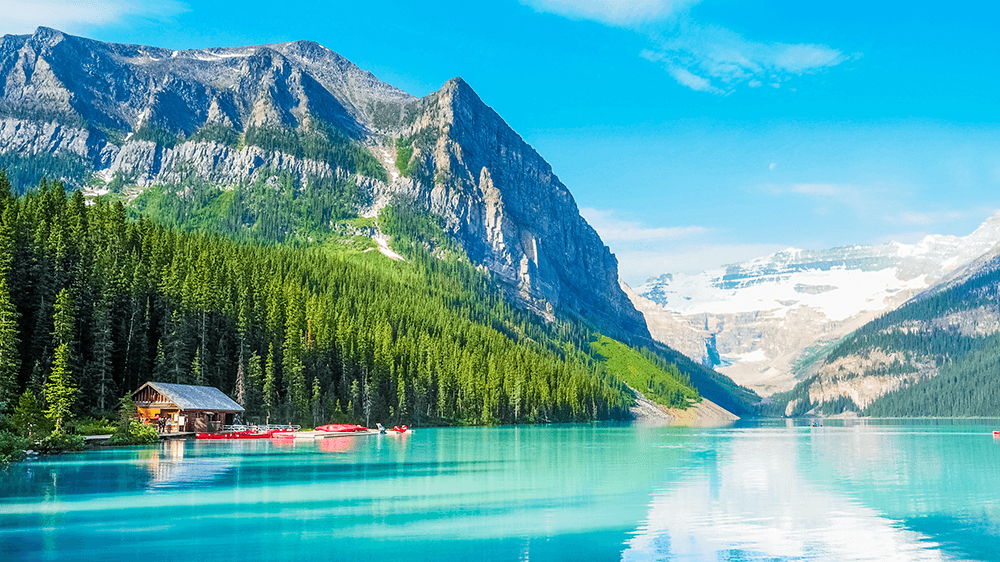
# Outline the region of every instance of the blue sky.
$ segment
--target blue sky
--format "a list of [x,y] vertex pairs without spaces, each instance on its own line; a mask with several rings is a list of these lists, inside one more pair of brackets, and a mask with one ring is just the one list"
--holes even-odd
[[910,243],[929,233],[966,234],[1000,208],[1000,50],[993,35],[1000,8],[993,2],[823,2],[735,0],[575,0],[300,2],[89,0],[5,0],[0,33],[28,33],[41,24],[101,40],[183,48],[269,43],[301,39],[316,40],[413,95],[429,94],[453,76],[461,76],[547,159],[574,194],[581,209],[619,258],[623,278],[633,285],[662,272],[694,272],[792,246],[811,249],[896,240]]

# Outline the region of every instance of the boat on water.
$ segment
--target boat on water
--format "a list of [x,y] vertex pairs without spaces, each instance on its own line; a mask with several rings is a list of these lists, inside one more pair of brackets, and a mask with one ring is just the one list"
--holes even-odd
[[218,433],[196,433],[195,438],[201,440],[233,440],[256,439],[266,439],[271,438],[277,434],[290,434],[295,431],[295,427],[266,427],[262,428],[254,427],[242,429],[235,429]]
[[199,433],[195,435],[196,439],[207,440],[225,440],[248,439],[263,439],[270,438],[279,430],[274,430],[263,432],[251,430],[246,431],[218,433]]
[[1000,438],[1000,431],[993,431],[993,437],[998,438]]
[[392,429],[387,430],[378,424],[379,430],[370,429],[364,426],[352,424],[328,424],[316,427],[313,431],[300,431],[277,433],[271,435],[272,440],[283,442],[290,442],[306,440],[320,440],[341,437],[376,435],[383,433],[405,433],[411,431],[405,426],[397,426]]
[[327,425],[316,426],[315,431],[335,433],[366,432],[370,431],[367,427],[354,424],[325,424]]

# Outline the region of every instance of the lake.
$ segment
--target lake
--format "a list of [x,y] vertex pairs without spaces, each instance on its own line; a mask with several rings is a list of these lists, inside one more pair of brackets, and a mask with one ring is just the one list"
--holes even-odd
[[110,449],[24,461],[0,476],[0,560],[309,560],[539,560],[729,560],[1000,560],[1000,442],[990,434],[1000,421],[845,421],[814,428],[801,421],[772,420],[711,429],[594,424],[529,427],[419,429],[411,434],[331,439],[304,443],[175,441],[142,448]]

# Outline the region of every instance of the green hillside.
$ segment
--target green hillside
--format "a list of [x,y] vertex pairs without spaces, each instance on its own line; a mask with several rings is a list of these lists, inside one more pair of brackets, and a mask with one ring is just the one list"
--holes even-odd
[[[129,220],[123,205],[100,199],[88,206],[79,192],[68,195],[59,184],[47,184],[15,200],[5,181],[0,181],[1,308],[0,347],[11,350],[0,366],[0,396],[7,409],[26,388],[49,397],[52,372],[68,367],[76,415],[113,410],[118,398],[147,380],[214,385],[246,403],[248,417],[311,424],[343,416],[368,422],[424,424],[480,424],[618,419],[626,416],[632,399],[621,383],[587,352],[586,342],[593,336],[583,325],[568,323],[549,325],[513,307],[488,277],[465,261],[440,259],[416,243],[405,262],[388,260],[378,252],[346,248],[333,251],[331,244],[297,247],[235,242],[217,235],[171,230],[147,219]],[[72,326],[57,338],[56,317]],[[62,362],[56,348],[65,342],[69,360]]]
[[700,402],[701,398],[698,392],[691,384],[689,378],[682,374],[675,365],[666,363],[655,355],[641,353],[617,341],[605,336],[597,336],[590,344],[591,349],[603,362],[607,371],[618,377],[627,384],[658,404],[674,408],[686,409],[690,404]]

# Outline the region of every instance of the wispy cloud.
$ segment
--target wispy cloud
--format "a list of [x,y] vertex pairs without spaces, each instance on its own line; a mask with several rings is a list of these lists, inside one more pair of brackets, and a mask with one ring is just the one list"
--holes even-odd
[[520,2],[542,12],[550,13],[578,20],[590,20],[617,26],[629,25],[639,22],[663,18],[696,4],[701,0],[520,0]]
[[1,10],[3,15],[0,19],[0,34],[30,34],[39,26],[53,27],[65,31],[74,32],[91,25],[102,25],[116,22],[128,16],[147,17],[151,18],[168,17],[184,12],[188,9],[186,5],[176,0],[158,0],[154,2],[144,2],[136,0],[4,0]]
[[991,212],[991,208],[979,206],[963,210],[959,209],[923,211],[905,208],[909,205],[909,190],[903,188],[880,185],[865,186],[852,184],[826,183],[796,183],[783,186],[762,186],[763,191],[776,195],[784,195],[788,194],[806,197],[814,203],[813,211],[818,214],[829,214],[840,209],[845,209],[857,218],[913,227],[929,227],[986,215]]
[[618,219],[613,211],[600,210],[592,208],[581,208],[580,213],[598,232],[605,242],[634,242],[675,240],[699,235],[709,232],[707,228],[699,226],[661,227],[647,227],[638,222]]
[[723,94],[728,93],[741,83],[754,88],[766,84],[777,88],[792,77],[818,72],[840,64],[859,55],[847,55],[835,48],[818,44],[794,44],[754,41],[723,27],[712,25],[700,25],[686,15],[671,20],[670,27],[654,37],[655,46],[644,50],[641,55],[648,60],[659,63],[681,84],[695,90]]
[[723,95],[744,84],[751,89],[767,85],[777,88],[794,77],[823,71],[860,56],[860,54],[847,54],[836,48],[816,43],[788,43],[751,40],[729,29],[716,25],[704,25],[691,18],[691,10],[701,0],[519,0],[537,11],[555,14],[576,20],[590,20],[617,27],[631,28],[650,37],[650,46],[641,52],[641,57],[661,65],[680,84],[693,90]]

